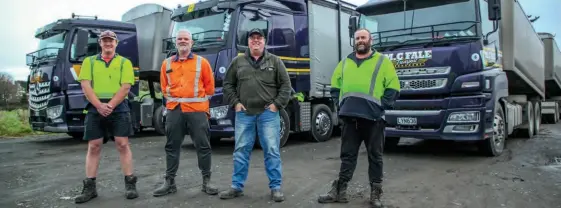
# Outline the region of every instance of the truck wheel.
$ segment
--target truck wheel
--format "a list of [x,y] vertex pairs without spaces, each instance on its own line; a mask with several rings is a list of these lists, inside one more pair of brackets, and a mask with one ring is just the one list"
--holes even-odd
[[506,129],[504,112],[501,105],[497,102],[495,109],[495,113],[493,121],[493,135],[489,138],[479,141],[478,146],[479,144],[479,149],[483,154],[488,156],[492,156],[492,157],[501,155],[504,150],[506,143]]
[[284,147],[287,142],[288,139],[290,134],[290,119],[288,114],[285,109],[281,109],[279,113],[281,118],[280,121],[280,148]]
[[555,102],[555,112],[553,116],[553,123],[556,124],[559,120],[559,103]]
[[70,132],[66,134],[70,136],[74,139],[78,140],[82,140],[84,135],[84,133],[82,132]]
[[311,125],[311,133],[313,137],[316,142],[324,142],[331,139],[333,128],[332,113],[330,109],[327,105],[323,104],[318,104],[313,106],[312,110]]
[[164,106],[162,105],[155,110],[153,119],[153,125],[155,129],[156,132],[161,135],[165,135],[165,125],[163,115]]
[[532,102],[527,102],[526,107],[527,116],[528,122],[528,127],[526,131],[524,133],[525,135],[523,136],[528,136],[528,138],[533,138],[534,132],[535,123],[534,119],[534,107]]
[[391,151],[392,151],[396,150],[398,146],[400,141],[400,137],[385,137],[384,140],[384,150]]
[[559,109],[559,103],[556,102],[555,105],[555,110],[554,123],[555,125],[558,121],[559,123],[559,115],[560,117],[559,112],[560,114]]
[[[282,109],[281,109],[279,113],[280,117],[280,148],[284,147],[288,140],[290,132],[290,119],[286,110]],[[254,147],[258,148],[262,148],[261,147],[259,140],[259,136],[256,128],[256,133]]]
[[541,110],[541,102],[539,101],[537,101],[533,103],[534,105],[534,135],[538,135],[540,130],[541,121],[542,117]]
[[216,145],[220,144],[222,137],[211,136],[209,139],[209,141],[211,145],[211,147]]

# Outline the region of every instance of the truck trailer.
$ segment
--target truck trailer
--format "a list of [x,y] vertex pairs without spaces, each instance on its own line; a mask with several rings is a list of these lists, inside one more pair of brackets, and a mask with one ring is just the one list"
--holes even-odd
[[543,33],[538,33],[544,45],[545,85],[546,90],[545,91],[546,101],[542,102],[542,120],[549,123],[558,123],[560,116],[561,94],[561,53],[555,40],[553,35],[549,33],[545,33],[541,32]]
[[541,101],[545,100],[544,63],[544,48],[541,40],[518,1],[484,0],[451,0],[447,1],[431,0],[372,0],[356,9],[360,13],[360,17],[351,17],[349,22],[354,23],[358,18],[360,27],[368,28],[372,33],[374,40],[374,48],[383,53],[394,62],[401,84],[401,92],[393,110],[387,111],[385,117],[387,122],[385,147],[389,149],[397,147],[401,137],[442,140],[469,141],[477,143],[482,152],[490,156],[497,156],[504,152],[506,137],[520,131],[526,137],[531,138],[538,133],[541,120]]
[[349,38],[348,18],[357,13],[353,11],[357,6],[342,1],[324,0],[207,0],[174,9],[171,19],[173,26],[168,39],[164,41],[164,46],[168,51],[166,56],[170,57],[175,54],[174,35],[180,29],[186,29],[190,31],[195,42],[191,51],[206,58],[210,63],[215,75],[216,94],[210,98],[210,123],[211,141],[215,142],[223,138],[234,137],[234,110],[223,97],[222,87],[225,74],[231,60],[247,49],[247,32],[253,28],[261,28],[266,36],[266,50],[280,57],[287,69],[291,80],[294,96],[286,108],[280,110],[281,122],[281,147],[285,145],[290,133],[311,133],[313,141],[322,142],[330,139],[334,128],[339,125],[336,104],[329,93],[331,76],[339,61],[353,51]]
[[[35,36],[40,41],[38,50],[27,54],[27,64],[30,68],[30,74],[27,81],[28,100],[30,113],[29,120],[32,129],[39,131],[65,133],[80,140],[83,136],[85,113],[85,108],[88,102],[78,81],[82,61],[87,57],[101,52],[98,41],[98,36],[101,31],[108,29],[113,31],[117,34],[119,41],[116,52],[130,60],[133,64],[136,83],[131,89],[128,97],[131,113],[133,129],[137,132],[146,127],[158,127],[157,122],[151,117],[141,117],[142,112],[152,109],[140,105],[143,100],[150,100],[140,96],[139,83],[140,79],[149,80],[159,80],[159,75],[150,74],[150,70],[146,70],[145,57],[138,54],[152,54],[151,47],[146,47],[146,40],[153,36],[142,36],[140,31],[149,30],[156,34],[161,31],[160,37],[168,34],[171,10],[155,5],[138,6],[152,8],[143,13],[130,12],[128,16],[131,20],[141,18],[153,24],[138,25],[128,22],[98,19],[97,16],[91,17],[79,16],[72,14],[72,18],[58,20],[38,29]],[[150,92],[146,94],[155,97],[154,87],[150,87]],[[153,58],[163,60],[163,56],[155,56]],[[156,109],[162,103],[155,101]],[[156,41],[158,45],[162,41]]]

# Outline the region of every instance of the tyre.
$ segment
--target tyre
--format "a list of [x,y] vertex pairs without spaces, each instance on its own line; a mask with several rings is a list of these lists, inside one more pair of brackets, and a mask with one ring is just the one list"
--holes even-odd
[[[280,148],[284,147],[288,140],[290,133],[290,119],[286,110],[282,109],[279,111],[280,119],[280,143],[279,148]],[[254,147],[258,148],[262,148],[259,141],[259,137],[256,128],[256,133]]]
[[533,134],[536,135],[538,135],[540,130],[541,122],[542,118],[541,115],[541,102],[539,101],[535,101],[537,102],[533,102],[534,106],[534,121],[533,126],[534,124],[534,130]]
[[161,135],[165,135],[165,125],[164,118],[163,114],[164,106],[162,105],[155,110],[153,119],[153,125],[155,129],[156,132]]
[[209,141],[211,145],[212,146],[220,144],[222,138],[220,137],[214,137],[212,136],[208,139],[210,139]]
[[280,111],[279,113],[281,118],[280,121],[281,122],[280,127],[280,148],[284,147],[288,140],[290,133],[290,119],[288,114],[285,109],[280,109]]
[[398,146],[400,141],[400,137],[385,137],[384,140],[384,150],[391,151],[396,150]]
[[84,133],[82,132],[70,132],[66,134],[70,136],[74,139],[78,140],[82,140],[84,135]]
[[498,156],[502,154],[505,148],[506,144],[506,134],[507,130],[506,128],[505,115],[502,107],[498,102],[495,106],[495,113],[493,121],[493,133],[492,137],[486,139],[478,142],[480,152],[487,156],[493,157]]
[[333,118],[332,113],[330,109],[327,105],[323,104],[318,104],[313,106],[312,110],[311,125],[311,133],[314,141],[319,142],[324,142],[330,140],[332,135],[333,129]]

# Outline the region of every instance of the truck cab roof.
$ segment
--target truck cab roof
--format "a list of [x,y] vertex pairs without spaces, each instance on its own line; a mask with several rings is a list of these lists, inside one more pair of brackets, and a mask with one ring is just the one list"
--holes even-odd
[[45,32],[50,31],[64,30],[68,30],[77,25],[79,26],[95,28],[100,28],[120,30],[136,31],[136,27],[134,24],[120,21],[109,20],[97,19],[87,19],[69,18],[67,19],[60,19],[54,22],[48,24],[42,27],[37,29],[35,36],[36,38],[40,38]]

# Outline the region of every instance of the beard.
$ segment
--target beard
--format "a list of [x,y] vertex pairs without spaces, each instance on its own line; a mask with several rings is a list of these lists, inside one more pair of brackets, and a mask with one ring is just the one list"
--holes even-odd
[[357,54],[362,54],[360,55],[366,54],[370,51],[370,47],[372,47],[367,43],[356,43],[354,49],[355,47],[355,50]]
[[184,46],[180,45],[179,47],[178,45],[178,51],[186,52],[187,51],[190,49],[188,46]]

